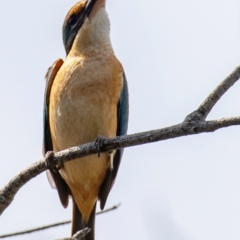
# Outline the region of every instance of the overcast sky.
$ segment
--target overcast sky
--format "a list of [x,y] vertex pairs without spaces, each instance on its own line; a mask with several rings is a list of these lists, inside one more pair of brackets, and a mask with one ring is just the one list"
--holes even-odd
[[[158,0],[121,1],[107,0],[107,9],[111,22],[111,39],[116,54],[124,66],[129,85],[130,99],[130,112],[129,133],[166,127],[181,122],[185,116],[197,108],[204,99],[240,62],[240,0]],[[240,128],[235,126],[211,133],[185,137],[126,149],[116,183],[109,196],[106,207],[122,202],[120,209],[97,217],[96,224],[96,240],[120,240],[124,239],[153,240],[211,240],[240,239],[240,153],[239,148]],[[0,27],[1,31],[0,48],[0,107],[1,111],[0,128],[1,163],[0,168],[0,187],[22,170],[34,162],[42,158],[42,107],[45,83],[43,78],[47,69],[56,59],[65,55],[62,42],[61,29],[64,17],[75,1],[69,0],[44,0],[40,1],[24,0],[13,0],[0,2]],[[71,206],[63,210],[56,192],[49,187],[45,172],[28,183],[19,191],[10,207],[0,216],[0,234],[28,229],[71,218]],[[238,82],[215,106],[208,119],[213,119],[239,115],[239,99],[240,85]],[[37,233],[13,238],[17,240],[52,240],[70,235],[70,225]]]

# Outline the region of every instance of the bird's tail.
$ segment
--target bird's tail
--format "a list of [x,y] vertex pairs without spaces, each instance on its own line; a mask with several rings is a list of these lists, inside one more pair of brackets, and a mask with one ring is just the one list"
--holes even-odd
[[87,227],[91,229],[91,231],[87,234],[83,240],[93,240],[95,239],[94,235],[95,231],[95,220],[96,202],[92,210],[89,220],[87,224],[84,224],[82,220],[82,215],[77,206],[73,198],[73,205],[72,222],[72,235],[73,235],[78,231],[83,229]]

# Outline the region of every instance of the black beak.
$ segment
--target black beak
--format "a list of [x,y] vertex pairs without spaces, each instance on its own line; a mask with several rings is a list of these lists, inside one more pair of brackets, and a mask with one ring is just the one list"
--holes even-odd
[[88,0],[88,2],[85,8],[86,16],[87,17],[88,17],[92,10],[97,0]]
[[84,9],[74,16],[75,20],[75,22],[74,24],[70,26],[69,33],[63,33],[63,39],[65,47],[66,53],[68,54],[71,48],[75,38],[78,32],[81,28],[83,24],[85,19],[88,18],[92,11],[94,7],[94,6],[98,0],[88,0],[84,8]]
[[74,26],[72,26],[72,29],[75,28],[78,30],[81,28],[84,21],[87,16],[88,18],[97,0],[88,0],[88,1],[83,11],[80,15],[79,18]]

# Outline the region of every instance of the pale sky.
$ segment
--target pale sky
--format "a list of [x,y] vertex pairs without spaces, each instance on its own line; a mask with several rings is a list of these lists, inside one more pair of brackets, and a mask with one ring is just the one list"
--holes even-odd
[[[137,132],[166,127],[181,122],[185,116],[197,108],[204,99],[236,66],[240,65],[240,2],[236,0],[205,0],[121,1],[107,0],[107,9],[111,22],[111,39],[116,54],[124,66],[129,85],[130,107],[129,134]],[[239,148],[240,128],[235,126],[211,133],[185,137],[126,149],[124,155],[116,183],[109,196],[106,207],[122,202],[121,206],[118,210],[96,217],[96,240],[120,240],[124,239],[153,240],[211,240],[240,239],[240,153]],[[34,1],[26,0],[20,1],[14,0],[0,2],[0,27],[2,32],[0,43],[0,107],[1,111],[0,126],[1,163],[0,172],[0,188],[14,176],[32,163],[42,158],[42,108],[45,83],[43,78],[48,67],[58,58],[64,58],[61,30],[64,17],[75,1],[51,0]],[[62,207],[55,190],[50,189],[45,172],[28,183],[19,191],[10,207],[0,216],[0,234],[23,230],[69,219],[71,218],[71,205],[66,210]],[[208,119],[213,119],[239,115],[239,97],[240,85],[238,82],[215,106]],[[70,235],[70,225],[11,239],[19,240],[52,240]]]

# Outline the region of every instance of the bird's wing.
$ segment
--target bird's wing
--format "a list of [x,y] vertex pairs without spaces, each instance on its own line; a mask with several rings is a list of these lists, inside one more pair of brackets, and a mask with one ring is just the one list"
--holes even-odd
[[[119,136],[126,135],[127,131],[128,123],[129,101],[128,92],[128,87],[126,77],[124,71],[123,73],[123,85],[118,104],[117,113],[117,136]],[[124,149],[121,149],[117,150],[114,156],[113,163],[113,169],[109,169],[106,177],[102,185],[99,193],[100,205],[101,209],[103,209],[105,205],[108,195],[115,181],[118,170],[121,160]]]
[[[43,152],[44,156],[48,151],[53,151],[52,141],[51,137],[51,133],[49,123],[49,105],[51,88],[56,75],[63,63],[63,59],[57,59],[53,64],[48,70],[45,77],[46,79],[46,83],[44,99],[43,122],[44,127],[43,138]],[[70,192],[68,187],[66,183],[62,177],[61,176],[57,169],[52,169],[54,170],[50,170],[50,174],[48,171],[47,174],[50,184],[54,187],[56,187],[58,191],[59,197],[63,206],[67,208],[68,202],[68,196]]]

